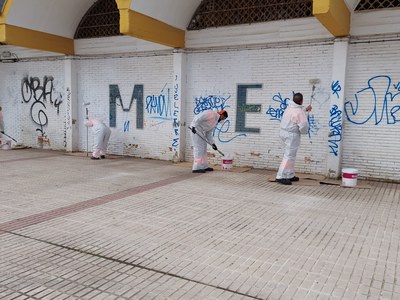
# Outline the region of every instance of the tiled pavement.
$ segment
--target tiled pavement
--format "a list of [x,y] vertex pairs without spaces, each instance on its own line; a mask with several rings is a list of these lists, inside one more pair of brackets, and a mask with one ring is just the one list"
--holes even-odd
[[0,299],[273,299],[400,299],[400,185],[392,183],[370,182],[371,189],[352,189],[329,185],[311,186],[284,186],[268,181],[266,175],[261,172],[238,173],[221,171],[198,175],[191,173],[189,169],[166,162],[129,158],[121,158],[93,161],[84,156],[76,156],[55,152],[27,149],[0,152]]

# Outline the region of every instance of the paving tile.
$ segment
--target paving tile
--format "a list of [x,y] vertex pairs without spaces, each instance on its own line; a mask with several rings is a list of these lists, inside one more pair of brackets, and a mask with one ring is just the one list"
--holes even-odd
[[4,151],[0,165],[6,166],[12,176],[0,172],[1,188],[10,192],[0,196],[0,298],[37,297],[44,299],[196,299],[245,299],[245,295],[262,299],[395,299],[400,298],[400,287],[396,279],[399,271],[400,253],[400,229],[398,225],[400,206],[400,184],[369,181],[370,189],[344,189],[337,186],[295,185],[288,188],[267,181],[266,177],[254,172],[216,172],[197,175],[168,162],[130,158],[117,159],[94,165],[84,157],[63,155],[59,152],[24,149],[16,151]]

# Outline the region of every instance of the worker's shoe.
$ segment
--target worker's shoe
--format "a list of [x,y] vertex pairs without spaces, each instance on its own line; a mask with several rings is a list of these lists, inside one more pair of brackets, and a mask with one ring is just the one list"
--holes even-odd
[[105,159],[106,158],[105,155],[101,155],[100,157],[101,159]]
[[207,172],[203,169],[199,169],[201,170],[192,170],[192,173],[203,173]]
[[292,183],[290,179],[287,179],[283,178],[281,179],[276,179],[276,183],[277,182],[284,185],[292,185]]
[[100,158],[98,157],[93,157],[92,155],[91,159],[94,160],[100,160]]
[[204,169],[204,171],[214,171],[214,169],[210,167],[206,167],[208,168]]
[[293,182],[295,182],[299,181],[299,177],[295,176],[289,179],[289,180]]

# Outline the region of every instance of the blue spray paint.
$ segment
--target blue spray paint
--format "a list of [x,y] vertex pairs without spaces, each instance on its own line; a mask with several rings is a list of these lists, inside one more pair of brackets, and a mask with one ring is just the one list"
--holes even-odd
[[338,107],[337,105],[333,105],[330,111],[329,129],[330,129],[328,144],[329,142],[330,153],[335,154],[333,155],[338,156],[339,149],[339,145],[342,139],[342,112]]
[[170,89],[168,88],[165,96],[164,91],[164,90],[167,84],[167,82],[162,89],[159,95],[148,95],[146,98],[146,110],[149,115],[157,115],[155,116],[150,116],[149,118],[169,120],[171,120],[171,116],[172,114],[171,112],[172,108],[170,96]]
[[278,108],[276,108],[271,105],[269,105],[269,107],[266,113],[266,115],[268,115],[271,117],[270,120],[275,120],[280,121],[282,117],[284,112],[288,105],[289,98],[283,98],[281,94],[279,93],[275,95],[272,98],[273,101],[278,103],[279,104]]
[[[346,101],[344,105],[344,112],[349,122],[360,125],[365,124],[371,120],[376,125],[380,124],[382,121],[386,120],[386,124],[391,125],[400,121],[400,105],[392,105],[399,103],[400,100],[398,96],[400,94],[399,87],[399,83],[393,85],[395,91],[391,91],[391,77],[384,75],[380,75],[372,77],[368,80],[368,84],[366,88],[362,89],[355,94],[355,101]],[[367,116],[362,116],[360,112],[367,112]],[[383,88],[386,91],[382,92]]]
[[226,98],[222,96],[212,95],[208,95],[210,96],[195,98],[195,101],[194,114],[197,115],[202,112],[207,110],[211,110],[215,109],[219,111],[222,110],[227,109],[225,108],[230,107],[225,104],[230,98],[230,95]]

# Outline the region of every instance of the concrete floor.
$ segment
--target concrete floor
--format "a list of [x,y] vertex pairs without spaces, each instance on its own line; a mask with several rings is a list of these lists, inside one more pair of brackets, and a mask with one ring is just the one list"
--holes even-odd
[[303,184],[285,186],[266,180],[271,173],[263,171],[234,172],[216,171],[204,174],[193,174],[187,166],[160,161],[118,157],[97,161],[90,160],[84,155],[69,155],[59,152],[25,149],[0,151],[0,299],[273,299],[400,299],[400,184],[368,181],[369,188],[343,188],[337,185]]

